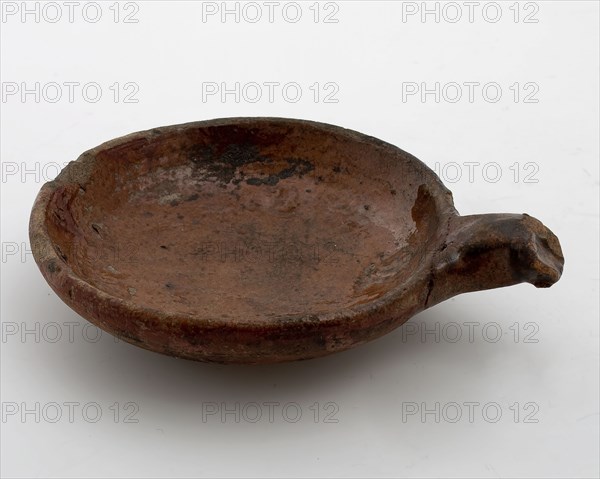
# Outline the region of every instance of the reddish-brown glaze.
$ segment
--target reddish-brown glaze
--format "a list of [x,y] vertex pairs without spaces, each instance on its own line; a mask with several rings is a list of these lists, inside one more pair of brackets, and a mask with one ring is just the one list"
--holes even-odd
[[115,335],[143,347],[179,357],[216,362],[261,363],[311,358],[343,350],[387,333],[418,312],[455,294],[527,281],[545,287],[559,279],[563,261],[557,238],[536,220],[526,215],[457,216],[450,193],[423,163],[394,146],[350,130],[314,122],[272,118],[234,118],[173,126],[136,133],[104,144],[83,154],[40,191],[32,212],[30,231],[33,252],[40,269],[57,294],[82,316]]

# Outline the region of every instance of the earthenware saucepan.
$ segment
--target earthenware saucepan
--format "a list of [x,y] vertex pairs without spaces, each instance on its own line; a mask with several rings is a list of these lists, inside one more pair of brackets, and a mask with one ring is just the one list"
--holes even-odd
[[539,220],[525,214],[458,215],[450,192],[423,162],[389,143],[343,128],[317,122],[278,118],[229,118],[164,127],[123,136],[86,151],[39,191],[29,222],[33,255],[45,279],[65,303],[89,321],[116,336],[141,347],[182,358],[223,363],[268,363],[320,357],[364,343],[392,331],[417,313],[457,294],[529,282],[538,287],[548,287],[559,279],[564,264],[559,241]]

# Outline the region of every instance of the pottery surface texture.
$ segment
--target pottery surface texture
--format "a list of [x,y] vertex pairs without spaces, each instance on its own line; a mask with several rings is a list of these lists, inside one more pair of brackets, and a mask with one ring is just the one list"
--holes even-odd
[[82,154],[39,192],[30,218],[30,239],[35,260],[50,286],[67,305],[97,326],[137,346],[177,357],[221,363],[267,363],[313,358],[348,349],[388,333],[419,312],[457,294],[526,282],[545,288],[559,280],[564,262],[558,238],[539,221],[526,214],[458,215],[450,193],[432,171],[412,155],[378,139],[335,126],[309,121],[275,118],[231,118],[157,128],[112,140]]

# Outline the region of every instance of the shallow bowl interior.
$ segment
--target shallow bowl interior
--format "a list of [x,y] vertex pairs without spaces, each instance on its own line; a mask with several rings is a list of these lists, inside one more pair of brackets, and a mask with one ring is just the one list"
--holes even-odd
[[368,303],[401,286],[414,273],[430,266],[426,258],[442,222],[437,206],[425,184],[443,187],[421,162],[396,147],[370,137],[336,127],[310,122],[265,119],[206,125],[200,123],[155,130],[146,135],[135,135],[105,144],[85,154],[94,159],[84,180],[61,175],[62,186],[54,193],[47,210],[46,225],[54,248],[76,275],[101,291],[143,307],[207,318],[253,319],[298,314],[326,314]]

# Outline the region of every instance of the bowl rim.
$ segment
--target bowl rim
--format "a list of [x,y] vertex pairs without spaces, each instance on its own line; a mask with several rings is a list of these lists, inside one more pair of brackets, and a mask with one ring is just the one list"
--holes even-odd
[[[403,157],[410,161],[423,177],[423,183],[432,194],[436,212],[442,224],[458,215],[453,203],[452,193],[444,185],[434,171],[417,158],[392,144],[357,131],[331,124],[302,119],[257,116],[253,117],[227,117],[163,126],[135,132],[109,140],[84,152],[75,160],[68,163],[55,179],[44,184],[38,193],[32,208],[29,225],[29,232],[32,254],[45,279],[61,299],[86,319],[107,330],[107,325],[96,318],[90,318],[89,303],[97,297],[105,314],[121,314],[125,317],[153,322],[167,328],[185,323],[207,328],[242,329],[257,330],[284,329],[288,326],[300,327],[304,324],[313,324],[317,319],[320,326],[334,326],[343,321],[359,321],[387,309],[394,310],[394,305],[398,306],[404,293],[427,282],[436,251],[446,238],[442,233],[440,240],[428,248],[423,258],[423,265],[404,281],[392,287],[379,297],[367,302],[330,312],[298,315],[259,316],[250,320],[215,317],[211,318],[187,313],[171,312],[141,305],[132,301],[112,295],[93,285],[77,274],[56,250],[46,225],[46,215],[53,195],[60,188],[70,184],[85,184],[96,166],[98,154],[114,148],[123,148],[137,141],[153,139],[166,133],[180,132],[193,128],[224,126],[255,125],[277,123],[308,126],[356,142],[367,143],[371,146]],[[70,295],[74,288],[78,290],[78,299],[74,300]],[[103,311],[95,311],[100,316]]]

